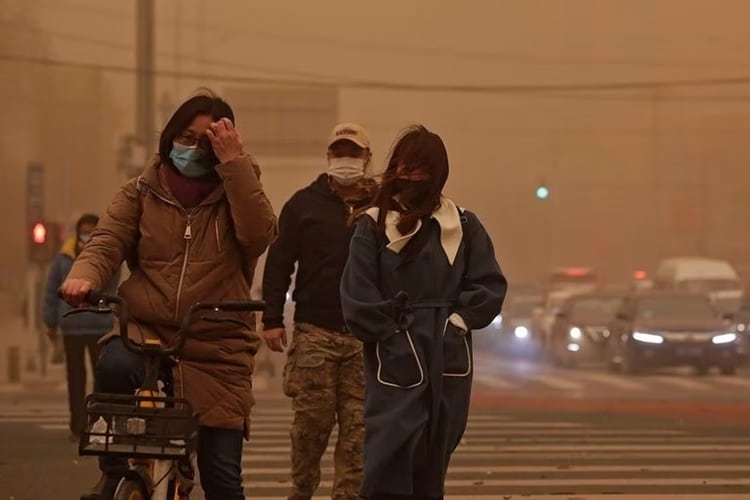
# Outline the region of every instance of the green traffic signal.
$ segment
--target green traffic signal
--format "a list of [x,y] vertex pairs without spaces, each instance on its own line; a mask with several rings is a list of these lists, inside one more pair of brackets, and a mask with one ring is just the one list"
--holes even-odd
[[550,195],[550,191],[549,188],[544,185],[541,185],[537,188],[536,193],[536,197],[540,200],[544,200],[548,199]]

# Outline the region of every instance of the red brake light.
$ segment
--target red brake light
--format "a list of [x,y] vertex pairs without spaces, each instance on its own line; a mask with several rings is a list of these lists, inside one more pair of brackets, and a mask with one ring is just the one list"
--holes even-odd
[[585,276],[589,274],[589,270],[584,268],[572,268],[566,270],[565,273],[567,276],[576,277],[580,277]]

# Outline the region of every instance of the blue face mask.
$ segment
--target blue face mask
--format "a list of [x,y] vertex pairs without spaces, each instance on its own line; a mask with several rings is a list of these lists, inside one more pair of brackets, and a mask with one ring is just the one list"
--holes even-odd
[[214,167],[209,163],[208,154],[206,151],[195,146],[187,146],[174,142],[170,156],[174,165],[182,175],[192,178],[202,177],[210,173]]

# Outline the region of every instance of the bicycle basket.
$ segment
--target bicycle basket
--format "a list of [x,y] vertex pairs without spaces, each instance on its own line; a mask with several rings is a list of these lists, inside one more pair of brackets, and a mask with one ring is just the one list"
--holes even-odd
[[79,446],[79,455],[96,455],[119,456],[134,458],[154,458],[169,459],[189,456],[195,448],[198,431],[198,422],[188,401],[180,398],[106,394],[91,394],[85,400],[85,415],[88,426],[82,431]]

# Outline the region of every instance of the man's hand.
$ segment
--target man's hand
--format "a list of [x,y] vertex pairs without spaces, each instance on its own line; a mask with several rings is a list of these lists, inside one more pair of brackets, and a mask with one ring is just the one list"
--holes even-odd
[[234,127],[233,123],[227,118],[223,118],[217,122],[212,123],[205,133],[211,142],[214,153],[221,163],[224,163],[233,160],[241,155],[243,146],[241,138],[238,132]]
[[92,290],[92,283],[84,279],[66,279],[63,283],[61,287],[62,298],[73,307],[78,307],[85,303],[87,294]]
[[270,329],[263,332],[266,342],[268,346],[272,351],[279,352],[284,352],[284,350],[287,346],[287,334],[285,328],[277,328],[273,329]]
[[58,336],[57,328],[53,327],[48,327],[45,332],[45,333],[47,337],[51,342],[55,342]]

